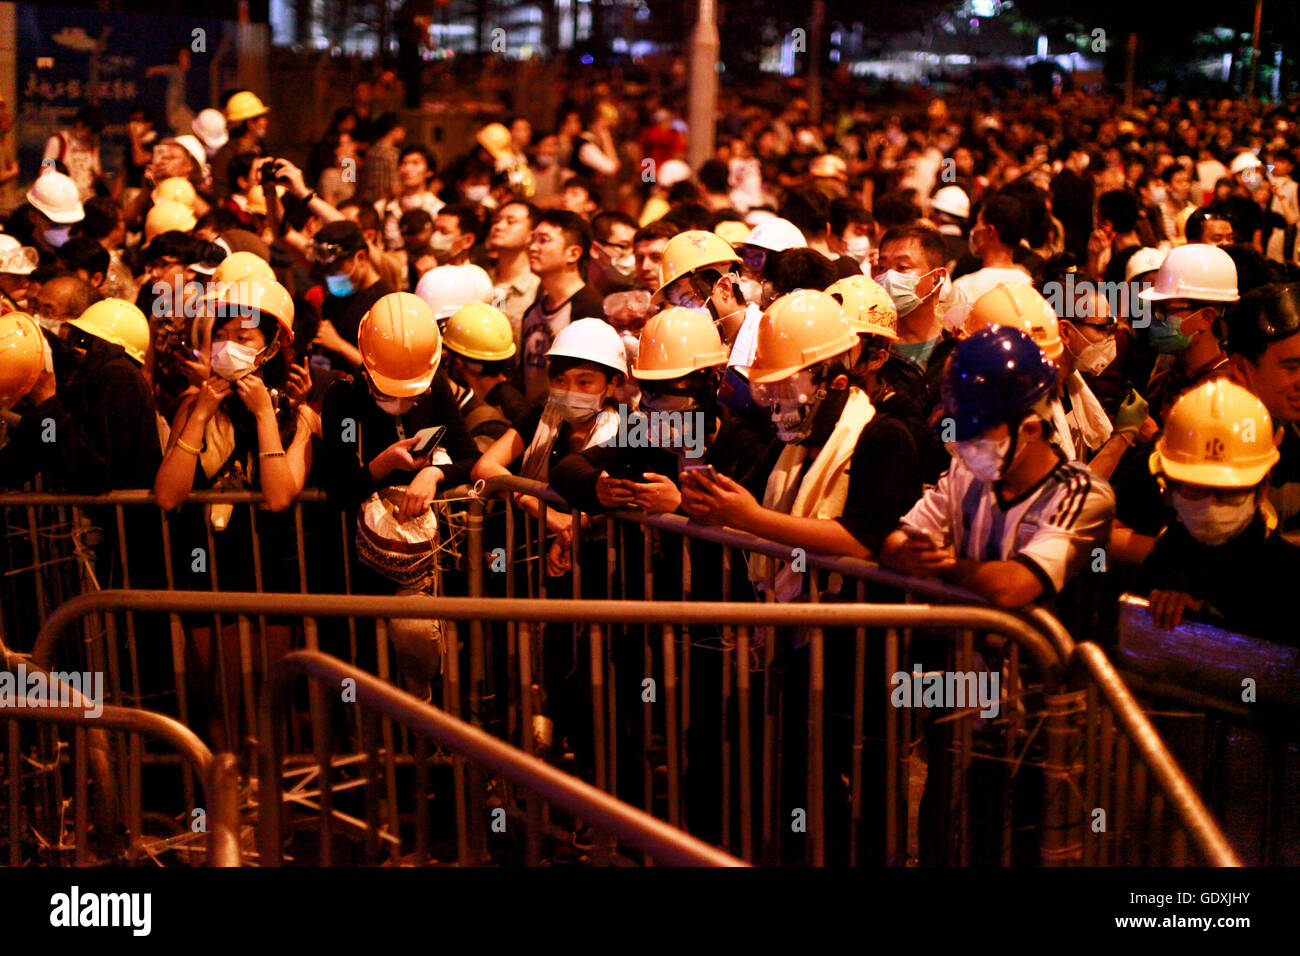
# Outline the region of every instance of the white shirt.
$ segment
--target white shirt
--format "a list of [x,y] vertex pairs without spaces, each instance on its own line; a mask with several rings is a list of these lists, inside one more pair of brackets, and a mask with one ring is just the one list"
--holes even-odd
[[1024,270],[1019,268],[999,268],[985,267],[954,280],[953,285],[959,296],[959,300],[963,299],[973,304],[980,296],[1001,284],[1032,284],[1031,276]]
[[925,532],[936,532],[953,542],[955,556],[978,561],[1018,560],[1039,578],[1048,594],[1055,594],[1094,558],[1094,549],[1107,545],[1116,500],[1110,486],[1081,463],[1062,461],[1042,482],[1018,499],[1004,505],[999,502],[992,484],[981,482],[955,457],[952,465],[902,519],[902,525]]

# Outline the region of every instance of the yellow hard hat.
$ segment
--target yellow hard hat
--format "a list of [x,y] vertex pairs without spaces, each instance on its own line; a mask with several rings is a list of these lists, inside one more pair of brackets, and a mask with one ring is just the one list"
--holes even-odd
[[759,326],[753,365],[748,370],[748,379],[755,384],[765,384],[783,380],[804,369],[849,350],[858,344],[858,336],[849,326],[839,302],[826,292],[800,289],[780,297],[772,303],[764,314]]
[[1281,456],[1274,443],[1273,426],[1267,408],[1254,394],[1227,379],[1213,379],[1192,388],[1177,399],[1167,417],[1164,429],[1148,462],[1153,474],[1163,474],[1176,481],[1221,488],[1248,488],[1260,484]]
[[272,281],[276,281],[275,273],[267,261],[253,252],[241,250],[232,253],[216,266],[212,277],[215,284],[223,284],[255,277]]
[[736,220],[725,220],[717,224],[714,229],[714,233],[734,247],[745,242],[751,233],[750,227],[742,221]]
[[965,327],[968,334],[972,334],[987,326],[1010,326],[1018,329],[1031,337],[1052,361],[1062,356],[1064,346],[1060,337],[1057,317],[1050,304],[1029,284],[1008,284],[1002,283],[978,298],[972,306]]
[[[267,215],[267,208],[265,195],[261,186],[257,184],[250,187],[249,191],[245,194],[246,210],[250,215]],[[286,190],[285,186],[277,184],[275,188],[276,194],[282,201]]]
[[897,327],[898,323],[897,309],[889,294],[876,282],[864,274],[847,277],[836,282],[827,288],[827,294],[838,297],[842,303],[844,316],[855,333],[881,336],[892,341],[898,341]]
[[673,237],[665,244],[660,265],[660,285],[651,298],[656,304],[662,301],[667,287],[687,274],[709,266],[716,266],[725,263],[740,263],[741,259],[729,243],[714,233],[704,230],[689,230]]
[[428,389],[440,363],[442,344],[437,322],[431,309],[423,300],[411,293],[397,292],[383,296],[374,304],[361,321],[358,331],[358,344],[366,370],[375,387],[384,394],[396,398],[418,397]]
[[146,215],[144,232],[146,244],[159,234],[170,231],[190,232],[195,226],[197,221],[191,209],[182,203],[170,200],[158,200]]
[[268,314],[277,319],[286,344],[293,341],[293,323],[295,310],[291,296],[281,283],[254,275],[224,284],[217,297],[217,318],[224,318],[234,314],[247,317],[254,310]]
[[641,331],[638,350],[632,371],[634,377],[646,380],[661,380],[681,377],[701,369],[726,365],[729,354],[720,337],[716,327],[708,316],[694,309],[671,307],[651,317]]
[[163,180],[157,185],[152,194],[152,198],[155,202],[166,201],[180,203],[193,211],[197,198],[197,194],[192,184],[186,179],[182,177],[170,177]]
[[77,318],[69,321],[69,325],[105,341],[122,346],[128,355],[138,363],[144,363],[151,335],[147,319],[141,310],[131,302],[118,298],[107,298],[93,304]]
[[25,313],[15,312],[0,316],[0,409],[10,408],[25,396],[35,384],[44,368],[44,351],[46,346],[39,326],[33,318]]
[[446,321],[442,335],[445,348],[467,358],[479,361],[499,361],[511,358],[516,351],[510,320],[503,312],[482,302],[471,302],[462,306]]
[[513,152],[513,140],[509,130],[502,123],[491,123],[481,128],[476,135],[477,142],[488,151],[493,158],[499,160]]
[[267,114],[269,110],[255,94],[249,91],[240,91],[231,96],[225,108],[225,115],[228,124],[235,124],[244,122]]

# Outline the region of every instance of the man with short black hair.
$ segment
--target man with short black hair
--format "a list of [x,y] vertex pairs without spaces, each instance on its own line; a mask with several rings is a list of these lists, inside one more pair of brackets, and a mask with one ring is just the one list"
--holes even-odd
[[600,202],[597,187],[590,181],[579,177],[575,177],[568,180],[564,185],[560,204],[562,209],[575,214],[588,221],[600,208]]
[[[386,247],[392,251],[401,247],[401,238],[398,226],[402,213],[417,208],[423,209],[432,216],[436,216],[445,203],[429,188],[436,172],[436,163],[431,153],[423,146],[411,145],[402,149],[399,153],[394,185],[388,194],[379,197],[374,205],[383,222],[383,236]],[[371,160],[367,154],[367,165]]]
[[1032,284],[1030,273],[1014,263],[1014,253],[1027,233],[1028,221],[1023,204],[1017,199],[1007,195],[996,194],[985,202],[968,237],[971,250],[982,262],[982,268],[953,281],[957,294],[965,301],[972,303],[999,284]]
[[632,245],[635,258],[637,287],[646,291],[652,292],[658,287],[660,279],[660,269],[664,248],[668,241],[679,231],[672,224],[659,220],[641,227],[633,236]]
[[442,207],[434,218],[430,247],[438,265],[465,265],[470,263],[470,253],[477,241],[478,218],[473,206],[460,203]]
[[1104,192],[1098,199],[1096,218],[1097,227],[1089,241],[1089,264],[1091,274],[1104,282],[1117,284],[1125,282],[1127,260],[1143,246],[1137,231],[1139,212],[1139,198],[1127,189]]
[[536,298],[523,317],[521,332],[522,356],[521,374],[523,391],[530,400],[541,400],[550,389],[545,355],[557,333],[576,319],[602,316],[601,297],[585,283],[585,275],[591,244],[591,230],[585,220],[576,213],[565,210],[549,210],[539,214],[529,242],[528,260],[530,268],[539,278],[539,290]]
[[636,221],[626,214],[618,211],[601,211],[592,220],[593,244],[587,282],[603,297],[613,292],[631,289],[636,274],[636,260],[633,248],[633,240],[636,233]]
[[528,263],[528,246],[538,213],[536,208],[524,200],[513,200],[502,205],[496,213],[485,244],[488,253],[496,256],[496,263],[491,271],[496,305],[510,320],[517,356],[521,343],[521,331],[523,315],[536,297],[539,286],[539,279],[531,270]]

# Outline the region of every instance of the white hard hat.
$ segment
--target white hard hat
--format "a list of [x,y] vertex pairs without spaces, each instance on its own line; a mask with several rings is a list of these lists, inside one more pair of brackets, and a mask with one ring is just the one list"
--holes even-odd
[[774,251],[782,251],[794,248],[806,248],[807,243],[801,231],[790,221],[782,218],[773,218],[762,222],[755,226],[744,244]]
[[79,222],[84,218],[84,211],[75,182],[68,176],[58,172],[51,167],[46,167],[26,194],[26,199],[35,208],[53,222],[64,224],[71,224]]
[[479,266],[467,264],[438,266],[430,270],[421,277],[415,290],[415,295],[427,303],[438,320],[449,318],[463,306],[476,301],[491,304],[493,297],[492,281],[488,274]]
[[186,134],[174,137],[174,141],[188,152],[202,170],[207,167],[207,153],[204,145],[197,136]]
[[583,318],[572,322],[558,332],[551,347],[546,353],[547,357],[568,357],[592,362],[615,369],[625,376],[628,372],[625,349],[621,336],[608,322],[598,318]]
[[1159,268],[1152,287],[1142,290],[1138,298],[1152,301],[1172,299],[1185,299],[1216,302],[1234,302],[1238,300],[1237,275],[1235,264],[1229,255],[1217,246],[1197,243],[1177,247],[1170,251]]
[[38,252],[32,247],[22,246],[18,240],[11,236],[0,234],[0,273],[22,275],[27,275],[34,271],[38,263]]
[[692,174],[689,165],[680,159],[670,159],[660,165],[656,179],[658,184],[664,187],[670,187],[676,184],[690,179]]
[[1138,275],[1158,270],[1166,257],[1167,253],[1157,248],[1149,247],[1142,247],[1135,252],[1126,263],[1125,272],[1125,282],[1132,282]]
[[1244,171],[1261,166],[1262,164],[1258,157],[1253,153],[1248,151],[1244,151],[1236,155],[1232,161],[1229,168],[1230,175],[1235,175]]
[[214,154],[228,142],[228,135],[225,118],[221,111],[212,108],[208,108],[201,111],[192,122],[191,126],[193,134],[202,142],[209,154]]
[[931,198],[931,209],[963,219],[968,219],[970,215],[970,198],[960,186],[951,185],[940,188]]

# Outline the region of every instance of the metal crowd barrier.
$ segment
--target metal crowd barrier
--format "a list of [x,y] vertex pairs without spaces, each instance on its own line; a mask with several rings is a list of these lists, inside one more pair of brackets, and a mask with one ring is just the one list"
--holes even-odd
[[[234,867],[240,866],[239,789],[238,763],[232,754],[215,755],[190,729],[169,717],[133,708],[92,702],[73,687],[60,694],[71,706],[51,706],[49,698],[29,704],[25,688],[21,704],[0,707],[0,721],[7,722],[7,744],[0,783],[6,798],[7,862],[12,867],[44,861],[86,865],[92,861],[91,816],[93,811],[97,848],[111,858],[99,862],[138,863],[145,855],[155,860],[169,851],[186,859],[193,853],[211,866]],[[142,735],[160,741],[184,761],[202,785],[201,815],[186,815],[182,834],[146,840],[143,822]],[[72,727],[72,805],[74,817],[70,847],[62,808],[65,804],[62,745],[56,734],[38,734],[24,746],[21,730],[24,724],[47,725],[44,730]],[[10,654],[0,647],[0,662],[5,670],[41,671],[44,679],[58,688],[58,680],[23,656]],[[27,775],[33,795],[24,801],[24,768],[36,771]],[[23,855],[24,843],[36,846],[29,859]],[[124,847],[119,844],[123,827],[127,841]],[[124,731],[116,735],[111,741],[106,731]]]
[[1300,768],[1300,744],[1295,723],[1300,711],[1300,648],[1242,635],[1190,616],[1173,630],[1156,627],[1146,600],[1126,593],[1120,600],[1116,666],[1125,683],[1142,696],[1165,738],[1230,838],[1252,865],[1300,865],[1300,807],[1293,781]]
[[[666,821],[756,862],[827,862],[827,849],[848,846],[847,862],[860,862],[861,837],[883,830],[884,862],[898,866],[919,856],[920,831],[944,830],[929,863],[1014,862],[1012,836],[1028,827],[1039,832],[1036,859],[1052,864],[1090,861],[1096,835],[1077,796],[1089,774],[1110,772],[1085,760],[1115,761],[1121,745],[1149,772],[1173,810],[1158,821],[1129,813],[1109,822],[1142,845],[1153,823],[1185,833],[1204,862],[1231,863],[1202,804],[1179,798],[1181,774],[1158,739],[1145,740],[1141,724],[1115,716],[1131,698],[1123,688],[1095,695],[1098,711],[1108,713],[1116,748],[1084,750],[1087,693],[1066,684],[1066,674],[1096,690],[1105,675],[1077,664],[1075,642],[1054,617],[1040,608],[1019,616],[990,611],[978,596],[933,581],[904,578],[864,561],[808,553],[810,604],[725,604],[708,620],[694,617],[705,571],[724,602],[758,597],[732,574],[747,553],[789,559],[792,549],[733,530],[700,526],[679,516],[618,512],[597,532],[574,535],[570,580],[559,583],[545,574],[546,534],[538,529],[550,509],[573,510],[549,488],[523,478],[492,480],[470,498],[462,548],[468,615],[468,635],[466,655],[467,681],[456,654],[446,654],[441,684],[443,709],[531,752],[558,754],[562,740],[547,741],[547,712],[566,695],[569,717],[583,716],[587,766],[569,768]],[[311,595],[312,566],[337,554],[315,544],[328,529],[304,526],[303,507],[319,505],[322,494],[310,490],[292,512],[299,593],[253,603],[216,591],[215,569],[208,575],[212,592],[157,592],[147,610],[168,612],[181,720],[185,717],[185,645],[196,611],[238,625],[238,654],[218,637],[217,651],[237,664],[217,706],[231,748],[255,744],[257,701],[271,672],[267,620],[294,620],[294,646],[318,648],[318,617],[347,618],[348,662],[390,677],[385,619],[391,616],[369,597],[350,612],[320,610],[338,596]],[[1025,643],[1010,642],[1002,664],[1001,716],[990,724],[979,722],[974,709],[929,712],[884,706],[889,676],[912,669],[973,672],[989,646],[981,626],[929,614],[979,609],[1034,635],[1036,652],[1020,667]],[[102,497],[0,495],[28,519],[10,538],[11,563],[21,575],[41,568],[41,508],[112,506],[123,530],[125,506],[151,504],[146,493],[121,492]],[[109,602],[126,622],[126,642],[115,640],[118,614],[107,613],[84,625],[83,645],[109,668],[114,700],[130,701],[139,654],[135,623],[141,604]],[[879,608],[883,588],[906,602],[925,600],[959,607],[912,606],[919,618],[820,618],[825,609]],[[827,828],[826,807],[840,802],[826,748],[831,725],[845,766],[848,830]],[[586,609],[576,617],[532,618],[512,597],[544,598],[558,589]],[[290,751],[301,754],[316,748],[325,706],[313,688],[311,719],[290,723]],[[407,740],[382,719],[384,759],[398,768],[421,764]],[[781,810],[798,804],[810,836],[783,855]],[[255,531],[259,496],[229,492],[194,495],[198,502],[225,501],[247,507]],[[452,760],[457,780],[477,800],[485,782],[481,771]],[[807,698],[807,743],[794,738],[783,714]],[[349,712],[353,762],[364,759],[366,726],[356,708]],[[345,589],[350,589],[354,568],[346,543],[349,514],[337,517]],[[710,761],[722,772],[704,800],[694,776]],[[927,776],[921,803],[940,808],[927,827],[916,822],[920,774]],[[521,517],[510,491],[539,499],[541,515]],[[568,673],[548,671],[552,648],[569,643]],[[653,680],[658,700],[638,700],[627,678]],[[832,575],[858,604],[829,604]],[[973,817],[972,790],[992,786],[994,798]],[[374,617],[374,649],[359,641],[357,623]],[[643,597],[684,612],[646,617]],[[804,769],[798,801],[791,801],[791,762]],[[850,672],[852,689],[836,698],[826,686]],[[14,539],[33,550],[28,562],[13,562]],[[179,607],[168,599],[181,595],[215,599]],[[717,549],[694,569],[691,555],[707,545]],[[116,542],[124,568],[131,558],[121,534]],[[870,759],[864,741],[884,749],[883,760]],[[256,546],[251,561],[260,588],[260,556]],[[628,713],[639,712],[639,731],[629,731]],[[604,553],[604,582],[591,555]],[[1041,796],[1022,807],[1026,786]],[[176,587],[169,556],[167,586]],[[317,751],[315,766],[331,764]],[[501,494],[505,508],[488,507]]]

